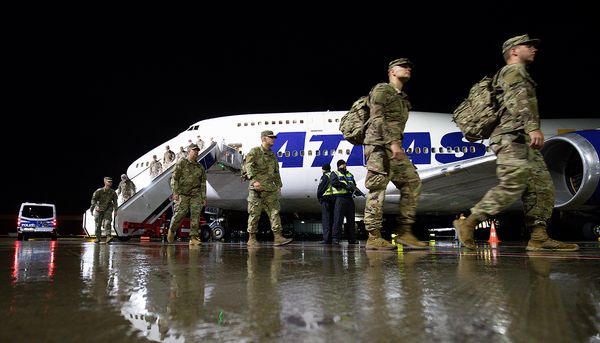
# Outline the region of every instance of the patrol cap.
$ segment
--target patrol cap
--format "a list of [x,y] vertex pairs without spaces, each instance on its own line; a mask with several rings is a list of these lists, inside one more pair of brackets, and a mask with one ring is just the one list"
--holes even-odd
[[197,144],[193,143],[188,146],[188,151],[193,150],[200,150],[200,149]]
[[342,159],[341,159],[337,161],[337,167],[340,167],[342,165],[346,165],[346,161],[345,161]]
[[331,167],[329,163],[326,163],[322,165],[322,169],[326,171],[330,171],[331,169]]
[[113,181],[111,177],[104,177],[104,181],[108,181],[112,182]]
[[388,66],[388,70],[395,66],[403,66],[407,65],[411,68],[414,68],[414,64],[407,58],[399,58],[390,62]]
[[540,39],[533,39],[528,36],[528,34],[517,36],[510,38],[504,42],[502,48],[502,52],[503,54],[510,49],[518,45],[524,45],[528,44],[533,45],[537,47],[540,43]]
[[266,130],[261,132],[261,137],[265,136],[274,138],[278,138],[277,137],[274,133],[274,132],[270,130]]

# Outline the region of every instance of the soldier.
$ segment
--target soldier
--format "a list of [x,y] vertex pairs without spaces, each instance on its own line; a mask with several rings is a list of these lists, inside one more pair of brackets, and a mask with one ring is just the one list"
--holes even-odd
[[278,160],[275,154],[271,149],[277,136],[270,130],[261,131],[261,146],[252,148],[245,157],[247,174],[249,180],[248,211],[248,229],[249,235],[248,246],[258,246],[258,242],[256,239],[257,228],[261,213],[264,209],[270,219],[271,226],[274,236],[274,245],[278,246],[290,243],[292,239],[283,237],[282,232],[281,221],[279,213],[280,209],[280,204],[279,199],[282,183],[279,171],[279,165]]
[[427,247],[426,243],[418,241],[411,231],[412,225],[415,221],[416,207],[421,188],[421,181],[414,166],[405,153],[402,147],[405,126],[411,106],[406,93],[402,91],[403,85],[410,80],[413,63],[406,58],[399,58],[389,63],[388,70],[389,83],[380,83],[373,88],[369,95],[370,113],[371,122],[365,133],[364,151],[367,162],[367,173],[365,185],[369,192],[366,202],[364,222],[369,235],[366,245],[366,249],[395,249],[394,245],[382,238],[380,232],[383,221],[383,204],[387,186],[390,180],[400,191],[401,196],[398,220],[400,225],[396,230],[396,242],[415,248]]
[[120,196],[120,204],[124,203],[125,202],[134,195],[136,191],[136,187],[134,183],[130,180],[126,174],[122,174],[121,177],[121,181],[118,186],[117,193],[118,196]]
[[544,145],[544,136],[541,130],[535,88],[536,84],[527,72],[526,66],[534,61],[540,39],[530,39],[528,35],[521,35],[509,39],[503,43],[502,50],[506,65],[499,70],[495,77],[496,99],[500,108],[498,125],[491,134],[490,145],[497,157],[497,174],[499,184],[487,192],[484,196],[471,210],[471,214],[464,220],[456,220],[452,223],[456,229],[461,243],[469,249],[477,249],[472,236],[475,228],[479,222],[497,214],[508,207],[520,197],[524,205],[525,223],[532,235],[525,250],[532,251],[575,251],[579,248],[577,244],[569,244],[551,239],[546,232],[547,223],[552,213],[555,196],[553,182],[539,149]]
[[176,155],[176,163],[183,159],[185,159],[187,155],[187,153],[182,145],[181,147],[180,145],[180,150]]
[[197,161],[199,150],[197,144],[192,144],[187,149],[188,153],[187,158],[182,160],[177,163],[173,171],[171,182],[171,186],[173,193],[173,199],[176,203],[176,210],[167,233],[167,242],[174,242],[175,233],[185,216],[190,212],[190,236],[189,245],[201,245],[199,233],[199,219],[202,209],[206,204],[206,174],[204,169]]
[[323,173],[319,182],[317,192],[317,199],[321,205],[322,223],[322,229],[323,239],[320,244],[332,244],[332,231],[335,200],[333,196],[333,188],[331,184],[331,167],[329,163],[325,163],[322,167],[322,171]]
[[355,206],[353,197],[356,187],[354,177],[346,168],[347,166],[345,161],[341,159],[337,162],[338,171],[331,173],[331,184],[333,187],[333,194],[335,199],[334,214],[334,219],[332,228],[333,232],[333,244],[339,244],[342,236],[344,217],[347,224],[348,244],[356,244],[355,233]]
[[200,135],[197,136],[197,141],[196,143],[200,149],[200,151],[204,150],[204,148],[205,144],[203,140],[202,140]]
[[98,189],[93,193],[90,210],[92,211],[95,219],[95,243],[101,242],[100,241],[103,226],[107,233],[106,236],[106,244],[112,239],[111,235],[113,212],[118,207],[117,202],[117,193],[112,188],[112,177],[104,177],[104,187]]
[[169,146],[165,146],[165,150],[166,150],[163,156],[163,162],[164,168],[169,168],[172,163],[174,163],[175,159],[175,153],[171,150]]
[[149,167],[150,174],[151,178],[154,178],[161,174],[163,170],[161,162],[159,161],[158,160],[156,155],[153,155],[153,159],[150,164]]

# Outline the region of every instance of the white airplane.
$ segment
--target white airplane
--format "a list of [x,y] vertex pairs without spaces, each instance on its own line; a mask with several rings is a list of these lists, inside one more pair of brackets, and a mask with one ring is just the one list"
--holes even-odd
[[[243,155],[260,143],[260,131],[273,130],[278,137],[273,148],[279,158],[283,187],[281,193],[281,213],[320,213],[320,205],[316,199],[316,189],[322,173],[320,168],[325,162],[335,166],[338,159],[347,160],[348,170],[353,173],[360,189],[365,193],[364,181],[366,172],[362,146],[355,146],[344,140],[339,128],[339,120],[346,111],[325,111],[323,112],[274,113],[235,115],[202,120],[191,125],[184,131],[142,155],[129,166],[127,173],[140,189],[162,188],[158,202],[163,202],[170,194],[168,183],[171,168],[153,180],[149,177],[148,166],[153,154],[162,157],[167,144],[175,151],[187,146],[190,138],[194,143],[199,135],[206,142],[205,151],[201,152],[207,172],[207,186],[208,206],[233,211],[247,211],[247,185],[235,172]],[[451,120],[451,114],[419,112],[411,112],[405,129],[404,148],[416,167],[423,182],[422,192],[418,205],[418,215],[454,215],[471,207],[497,182],[495,175],[495,155],[490,150],[487,141],[472,143],[465,140],[461,132]],[[542,151],[552,175],[556,189],[555,210],[585,213],[585,224],[600,231],[600,161],[600,118],[587,119],[562,119],[542,120],[542,130],[546,138],[546,143]],[[161,213],[142,201],[138,206],[131,204],[128,215],[117,216],[116,228],[128,222],[148,221],[149,212],[154,211],[152,219],[156,219]],[[385,215],[397,213],[400,194],[391,182],[385,196]],[[357,221],[363,215],[365,198],[359,197],[356,201]],[[139,191],[135,196],[150,198],[150,194]],[[119,208],[127,209],[127,202]],[[513,210],[520,208],[517,203]]]

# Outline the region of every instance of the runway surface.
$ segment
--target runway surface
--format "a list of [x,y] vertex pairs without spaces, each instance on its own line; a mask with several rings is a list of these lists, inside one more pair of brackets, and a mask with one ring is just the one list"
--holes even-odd
[[481,242],[478,251],[472,252],[459,248],[451,241],[436,242],[426,250],[401,250],[389,252],[366,252],[363,241],[358,245],[323,246],[315,242],[295,242],[285,247],[274,247],[267,241],[259,248],[248,249],[244,243],[210,243],[191,249],[185,241],[172,244],[136,241],[96,244],[84,239],[51,241],[43,240],[17,241],[6,238],[0,240],[0,324],[0,342],[222,342],[600,342],[600,242],[583,242],[581,251],[570,253],[525,253],[526,242],[505,244],[493,249]]

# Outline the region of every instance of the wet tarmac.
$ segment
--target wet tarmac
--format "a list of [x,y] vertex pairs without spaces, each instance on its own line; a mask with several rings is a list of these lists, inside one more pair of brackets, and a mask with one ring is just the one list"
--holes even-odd
[[250,249],[239,243],[212,243],[193,248],[182,242],[169,245],[158,242],[136,242],[96,244],[86,240],[33,240],[21,242],[3,238],[0,242],[0,315],[0,342],[261,342],[600,342],[600,242],[584,242],[580,251],[572,253],[525,253],[525,243],[500,244],[496,250],[483,242],[476,253],[460,249],[451,241],[440,242],[427,249],[386,252],[365,251],[363,242],[359,245],[322,246],[315,242],[297,242],[277,248],[266,242],[260,248]]

